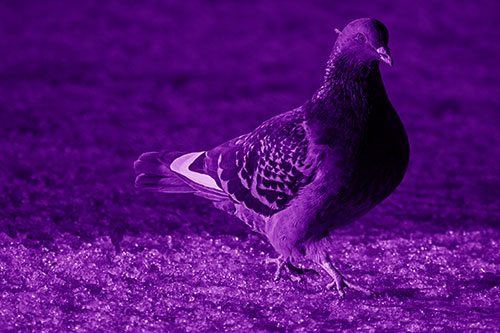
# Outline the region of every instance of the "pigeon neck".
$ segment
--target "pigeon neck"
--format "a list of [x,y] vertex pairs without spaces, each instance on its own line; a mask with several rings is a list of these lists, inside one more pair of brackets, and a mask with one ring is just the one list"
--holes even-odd
[[367,61],[359,59],[354,55],[348,54],[342,54],[337,51],[333,53],[328,62],[325,72],[323,83],[312,98],[312,102],[328,102],[328,100],[334,98],[337,102],[342,101],[356,105],[370,94],[370,87],[375,84],[381,83],[379,68],[379,62],[375,61]]
[[359,133],[361,133],[374,107],[385,94],[380,76],[379,62],[362,61],[354,56],[334,53],[328,63],[323,84],[307,103],[305,107],[310,126],[315,128],[316,140],[319,143],[333,144],[334,141],[339,139],[356,142]]

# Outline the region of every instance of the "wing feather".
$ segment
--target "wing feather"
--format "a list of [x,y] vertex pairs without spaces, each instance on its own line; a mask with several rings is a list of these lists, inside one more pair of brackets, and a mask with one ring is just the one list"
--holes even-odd
[[217,176],[217,182],[232,200],[261,215],[269,216],[285,208],[301,189],[313,179],[312,165],[305,166],[309,143],[304,124],[305,120],[299,108],[272,118],[264,123],[252,132],[234,139],[207,152],[204,163],[205,173]]

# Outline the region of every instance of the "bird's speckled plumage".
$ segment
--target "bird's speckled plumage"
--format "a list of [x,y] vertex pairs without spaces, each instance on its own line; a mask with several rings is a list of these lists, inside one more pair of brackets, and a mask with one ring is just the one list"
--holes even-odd
[[185,192],[197,194],[213,201],[215,206],[241,219],[255,231],[265,235],[283,259],[304,258],[317,263],[329,273],[334,280],[331,285],[336,287],[342,297],[346,286],[361,291],[370,292],[353,284],[342,276],[329,260],[325,247],[335,229],[352,221],[372,208],[389,195],[401,181],[407,167],[409,152],[406,133],[386,94],[379,71],[379,61],[393,65],[387,46],[388,34],[384,25],[375,19],[360,19],[352,22],[340,33],[328,62],[323,84],[313,96],[300,107],[269,119],[253,131],[203,153],[187,166],[196,175],[211,177],[218,186],[207,188],[191,175],[187,176],[168,166],[183,153],[146,153],[134,164],[138,175],[136,182],[138,186],[164,192]]

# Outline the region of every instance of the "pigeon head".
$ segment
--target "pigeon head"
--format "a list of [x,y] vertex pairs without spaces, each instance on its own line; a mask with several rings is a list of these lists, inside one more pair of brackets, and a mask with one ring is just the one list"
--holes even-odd
[[381,61],[393,67],[393,62],[388,45],[388,30],[380,21],[370,18],[361,18],[351,22],[341,31],[336,30],[339,34],[334,47],[333,57],[347,55],[355,58],[361,62],[377,62]]

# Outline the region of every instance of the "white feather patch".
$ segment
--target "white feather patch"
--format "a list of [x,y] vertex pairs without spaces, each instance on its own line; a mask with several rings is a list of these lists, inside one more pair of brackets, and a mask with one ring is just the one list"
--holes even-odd
[[196,172],[190,170],[189,167],[200,155],[206,152],[194,152],[192,153],[184,154],[174,160],[170,165],[170,169],[175,172],[182,175],[187,178],[196,183],[219,191],[223,191],[217,184],[213,178],[208,175]]

